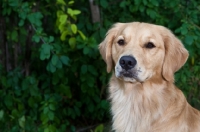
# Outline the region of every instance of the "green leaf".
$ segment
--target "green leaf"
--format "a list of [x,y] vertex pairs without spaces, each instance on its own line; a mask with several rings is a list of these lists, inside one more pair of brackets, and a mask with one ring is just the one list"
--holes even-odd
[[141,12],[145,12],[144,11],[146,7],[144,5],[140,5],[139,7],[139,11]]
[[73,16],[80,14],[82,12],[78,10],[72,10],[70,7],[69,9],[68,7],[67,12],[71,17],[75,17]]
[[148,4],[147,0],[142,0],[143,4],[146,5]]
[[57,63],[59,59],[57,55],[55,53],[52,57],[51,61],[52,65],[56,66]]
[[138,6],[139,5],[140,5],[142,1],[140,0],[134,0],[134,4]]
[[81,73],[83,74],[87,73],[87,65],[82,65],[81,68]]
[[27,16],[27,17],[30,22],[31,23],[37,26],[41,26],[42,25],[41,18],[43,18],[43,14],[42,16],[41,12],[35,12],[30,14]]
[[77,15],[81,13],[81,11],[79,10],[73,10],[73,15]]
[[49,125],[48,127],[50,131],[51,132],[57,132],[57,130],[55,126],[53,125]]
[[24,25],[24,20],[22,19],[21,18],[18,24],[20,27]]
[[45,114],[47,114],[49,111],[49,107],[45,106],[47,107],[44,107],[43,112]]
[[20,12],[19,17],[24,20],[25,20],[27,16],[27,12]]
[[61,10],[57,10],[56,14],[59,19],[60,15],[63,15],[65,13]]
[[83,40],[87,39],[86,38],[84,34],[80,31],[78,29],[78,32]]
[[107,109],[109,106],[107,101],[106,100],[102,100],[101,103],[101,107],[105,109]]
[[159,4],[158,0],[150,0],[150,1],[154,6],[158,7],[159,5]]
[[88,108],[89,112],[93,113],[94,112],[94,108],[95,108],[93,103],[91,101],[90,104],[89,103]]
[[49,55],[52,48],[53,47],[49,44],[46,43],[42,45],[43,52],[48,55]]
[[175,31],[175,33],[180,33],[181,29],[182,28],[177,28]]
[[56,67],[54,65],[53,66],[51,62],[49,62],[46,68],[47,68],[47,71],[49,71],[53,73],[56,71]]
[[68,98],[72,98],[72,95],[70,87],[66,87],[66,95]]
[[94,132],[104,132],[104,126],[105,125],[101,124],[99,125],[95,128]]
[[66,5],[65,1],[63,0],[56,0],[56,2],[57,4]]
[[63,55],[63,56],[60,57],[61,62],[65,65],[69,66],[69,57]]
[[16,42],[18,42],[18,34],[16,30],[13,30],[11,33],[11,39]]
[[11,107],[13,103],[12,98],[10,95],[6,95],[4,99],[4,102],[7,107]]
[[54,41],[54,37],[52,36],[50,36],[49,39],[49,43],[53,42]]
[[56,109],[54,104],[50,103],[49,105],[49,109],[53,111],[55,111],[55,109]]
[[60,24],[65,24],[67,20],[68,17],[67,14],[64,14],[59,16],[59,20]]
[[188,45],[192,45],[194,39],[193,36],[187,35],[185,38],[185,43]]
[[40,117],[41,120],[43,124],[46,124],[49,120],[48,116],[47,115],[42,113]]
[[106,33],[106,29],[102,28],[100,30],[100,35],[103,39],[104,38]]
[[122,8],[126,7],[127,3],[126,1],[122,1],[120,4],[121,9]]
[[32,87],[35,85],[31,85],[30,88],[30,92],[31,96],[37,96],[38,95],[38,91],[36,87]]
[[84,47],[83,52],[84,55],[87,55],[90,51],[91,50],[87,47]]
[[147,14],[153,19],[156,18],[157,14],[154,10],[148,8],[147,10]]
[[34,98],[32,97],[31,96],[28,100],[28,105],[33,108],[34,108],[34,107],[36,103]]
[[67,12],[70,16],[73,16],[73,10],[70,8],[69,9],[68,7]]
[[71,29],[74,34],[78,33],[77,32],[77,26],[75,24],[71,24]]
[[101,0],[100,3],[100,4],[103,8],[107,8],[108,7],[108,3],[107,0]]
[[70,87],[65,85],[66,84],[63,84],[59,85],[58,89],[59,87],[59,92],[60,92],[66,96],[68,97],[66,98],[71,98],[72,96],[71,90]]
[[51,111],[49,111],[48,114],[49,120],[54,120],[54,113]]
[[69,1],[68,4],[70,5],[74,4],[74,1]]
[[19,111],[23,111],[24,109],[24,104],[20,103],[19,102],[18,107]]
[[69,44],[72,49],[74,49],[76,45],[76,39],[73,37],[72,36],[69,40]]
[[17,118],[19,115],[19,111],[17,109],[13,109],[11,113],[14,118]]
[[71,132],[75,132],[76,130],[75,126],[71,125],[70,128]]
[[85,83],[81,85],[81,90],[84,94],[85,92],[86,94],[88,87]]
[[186,35],[188,32],[188,30],[186,24],[184,25],[179,29],[181,29],[181,33],[182,35]]
[[41,60],[49,59],[51,54],[50,54],[52,49],[54,48],[49,44],[46,43],[41,46],[40,57]]
[[25,116],[24,115],[17,121],[19,122],[19,126],[22,128],[25,128]]
[[3,120],[4,116],[4,111],[2,110],[0,110],[0,120]]
[[63,32],[62,33],[60,39],[63,41],[67,40],[66,39],[67,34],[68,36],[68,31],[67,30]]
[[51,132],[50,129],[50,127],[49,129],[48,127],[44,129],[44,132]]
[[54,43],[53,45],[54,49],[54,54],[55,54],[59,55],[62,50],[62,47],[60,46],[63,46],[58,43]]
[[45,52],[40,52],[40,58],[41,60],[45,60],[46,58],[46,54],[43,53]]
[[59,58],[56,65],[56,69],[57,68],[61,69],[62,67],[62,63],[60,59]]
[[40,41],[40,36],[36,34],[34,35],[33,35],[32,39],[34,42],[39,43]]
[[98,75],[97,69],[92,65],[89,65],[88,67],[88,71],[92,74],[96,76]]
[[8,1],[9,3],[8,4],[13,7],[18,7],[20,3],[19,2],[21,1],[15,0],[10,0]]
[[81,113],[79,108],[76,106],[74,106],[74,110],[77,116],[80,116]]
[[30,83],[31,84],[33,85],[36,84],[36,79],[34,77],[30,77],[28,78]]

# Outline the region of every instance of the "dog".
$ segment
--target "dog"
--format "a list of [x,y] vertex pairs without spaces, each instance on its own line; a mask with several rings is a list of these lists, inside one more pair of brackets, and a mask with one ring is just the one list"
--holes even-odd
[[180,40],[176,38],[174,34],[168,29],[162,26],[152,24],[136,22],[129,23],[116,23],[107,33],[106,37],[99,45],[100,53],[107,65],[107,73],[113,71],[109,84],[109,97],[111,105],[111,112],[113,116],[113,120],[112,127],[114,131],[119,132],[200,132],[200,112],[191,106],[186,100],[184,95],[174,84],[174,73],[182,67],[188,58],[188,52],[184,47]]

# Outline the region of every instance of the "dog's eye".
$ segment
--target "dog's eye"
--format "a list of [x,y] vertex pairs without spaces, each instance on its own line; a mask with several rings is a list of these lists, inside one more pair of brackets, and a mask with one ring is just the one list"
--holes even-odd
[[147,48],[151,49],[155,47],[155,46],[152,42],[148,42],[145,46]]
[[122,39],[120,39],[120,41],[119,39],[117,43],[120,45],[124,45],[125,43],[126,42]]

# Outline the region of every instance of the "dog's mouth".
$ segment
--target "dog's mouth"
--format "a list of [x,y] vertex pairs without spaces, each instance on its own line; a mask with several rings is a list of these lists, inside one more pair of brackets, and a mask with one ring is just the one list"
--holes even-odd
[[137,72],[129,71],[122,70],[122,71],[117,74],[115,74],[117,78],[118,78],[125,81],[134,83],[134,82],[138,81],[138,73]]
[[137,71],[133,71],[129,70],[130,71],[122,70],[120,73],[120,77],[132,78],[136,79],[138,75],[138,72]]
[[134,75],[128,72],[121,74],[125,77],[132,78],[134,77]]
[[140,79],[139,74],[142,72],[140,67],[135,66],[131,68],[132,67],[127,68],[121,64],[122,65],[118,64],[115,66],[115,75],[116,77],[125,81],[133,82],[141,80]]

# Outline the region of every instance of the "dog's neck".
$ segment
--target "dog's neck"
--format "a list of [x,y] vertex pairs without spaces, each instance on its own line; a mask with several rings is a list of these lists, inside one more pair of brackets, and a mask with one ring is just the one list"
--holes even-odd
[[[113,120],[114,120],[113,124],[114,128],[118,128],[118,130],[125,131],[129,131],[133,130],[142,132],[145,129],[149,128],[154,122],[154,120],[157,120],[163,113],[168,106],[170,101],[168,100],[174,100],[170,98],[177,96],[176,95],[170,96],[168,95],[173,93],[175,93],[170,91],[174,88],[175,88],[173,84],[173,83],[169,83],[163,80],[164,81],[151,81],[153,80],[142,82],[143,83],[139,82],[132,83],[123,81],[117,78],[113,75],[111,78],[110,86],[109,91],[110,89],[110,97],[112,105]],[[168,89],[168,87],[163,87],[166,86],[170,86],[168,85],[173,85],[172,88]],[[160,98],[166,98],[161,100],[160,99]],[[163,83],[167,84],[163,85]],[[124,123],[126,124],[121,124]]]

